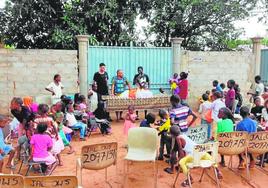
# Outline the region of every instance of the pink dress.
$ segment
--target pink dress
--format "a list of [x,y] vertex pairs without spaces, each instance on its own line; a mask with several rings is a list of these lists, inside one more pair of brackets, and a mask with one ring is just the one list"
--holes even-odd
[[137,114],[130,114],[129,113],[128,118],[125,119],[124,126],[124,135],[128,136],[126,135],[128,135],[128,130],[131,128],[136,127],[135,123],[131,122],[135,120],[137,116],[135,115]]

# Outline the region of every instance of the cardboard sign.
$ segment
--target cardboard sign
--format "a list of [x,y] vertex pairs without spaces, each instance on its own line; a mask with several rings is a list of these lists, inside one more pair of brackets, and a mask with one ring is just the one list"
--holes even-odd
[[22,176],[18,175],[0,175],[0,188],[23,188],[24,186],[23,181],[24,181]]
[[213,151],[213,148],[215,143],[211,142],[212,143],[200,144],[195,146],[194,149],[195,152],[208,152]]
[[208,126],[206,125],[203,125],[195,127],[190,127],[186,133],[187,136],[196,143],[199,144],[205,143],[205,142],[207,139]]
[[263,131],[261,132],[254,133],[249,135],[249,139],[248,152],[254,154],[263,154],[267,152],[268,152],[268,132]]
[[82,149],[81,157],[82,167],[83,168],[91,170],[96,170],[103,169],[116,164],[117,156],[117,143],[115,142],[111,143],[107,143],[91,145],[84,146]]
[[232,132],[228,133],[222,133],[218,135],[219,149],[219,153],[223,155],[237,155],[242,153],[245,152],[245,151],[247,147],[247,143],[248,133],[246,132]]
[[37,177],[33,176],[35,177],[25,177],[24,182],[24,187],[27,188],[37,188],[41,187],[48,188],[77,188],[78,186],[78,181],[76,176],[41,176]]

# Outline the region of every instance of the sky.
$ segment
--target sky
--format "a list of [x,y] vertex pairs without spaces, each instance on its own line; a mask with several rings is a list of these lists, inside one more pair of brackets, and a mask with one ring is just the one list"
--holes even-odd
[[[241,29],[239,28],[243,28],[245,32],[244,34],[239,37],[242,39],[248,39],[256,36],[261,37],[268,37],[268,26],[263,23],[259,23],[258,20],[258,16],[264,13],[261,12],[256,15],[249,18],[245,20],[237,21],[235,23],[236,28]],[[139,31],[141,34],[142,36],[142,27],[147,25],[146,21],[141,20],[137,19],[138,26],[137,31]],[[0,8],[3,8],[6,0],[0,0]]]

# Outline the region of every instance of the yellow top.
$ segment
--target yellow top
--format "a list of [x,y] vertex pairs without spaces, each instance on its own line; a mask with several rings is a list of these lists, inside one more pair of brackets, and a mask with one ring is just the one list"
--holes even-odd
[[170,118],[168,118],[164,124],[159,127],[159,130],[160,132],[165,131],[169,132],[170,131],[171,123]]

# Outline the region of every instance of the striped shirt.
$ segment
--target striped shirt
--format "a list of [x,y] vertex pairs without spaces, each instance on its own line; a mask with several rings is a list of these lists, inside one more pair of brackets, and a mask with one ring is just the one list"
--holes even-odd
[[192,113],[191,109],[187,106],[181,105],[181,104],[171,110],[170,113],[170,118],[173,119],[174,119],[174,123],[172,124],[177,125],[180,127],[181,132],[187,132],[188,130],[188,124],[187,119],[190,114],[192,114]]

